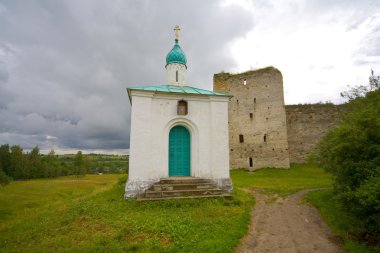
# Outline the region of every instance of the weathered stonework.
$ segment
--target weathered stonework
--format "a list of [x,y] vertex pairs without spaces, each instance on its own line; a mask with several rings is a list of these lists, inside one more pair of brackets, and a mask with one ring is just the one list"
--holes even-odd
[[212,179],[213,182],[221,189],[225,192],[231,193],[233,191],[233,187],[232,180],[229,178],[221,178],[217,179]]
[[289,168],[289,160],[285,108],[284,104],[282,75],[280,71],[272,67],[238,74],[220,73],[214,75],[214,91],[230,93],[235,96],[229,102],[228,115],[229,125],[230,169],[243,168],[251,170],[268,167]]
[[309,154],[315,147],[319,140],[331,129],[338,125],[342,118],[342,114],[347,107],[344,105],[322,104],[308,104],[304,105],[285,105],[287,121],[287,132],[289,148],[290,163],[303,163],[307,161],[307,157]]
[[125,194],[124,196],[126,199],[131,198],[135,198],[141,195],[151,186],[155,183],[159,181],[160,180],[141,181],[134,181],[128,180],[126,184],[125,190]]
[[[252,71],[248,71],[240,74],[219,73],[214,75],[214,91],[230,93],[235,96],[229,101],[229,131],[230,169],[242,168],[253,170],[260,168],[270,167],[289,168],[289,162],[302,163],[307,162],[307,157],[316,145],[329,130],[337,126],[341,121],[343,114],[347,107],[343,105],[323,104],[284,105],[282,76],[280,71],[272,67]],[[242,143],[239,139],[239,134],[242,138]],[[263,140],[266,134],[266,141]]]

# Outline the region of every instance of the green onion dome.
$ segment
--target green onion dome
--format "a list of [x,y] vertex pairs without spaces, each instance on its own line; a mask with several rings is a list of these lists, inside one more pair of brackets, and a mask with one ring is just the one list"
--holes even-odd
[[167,54],[166,59],[166,65],[172,63],[178,63],[186,65],[187,61],[186,57],[184,53],[179,45],[177,39],[175,43],[175,44],[171,51]]

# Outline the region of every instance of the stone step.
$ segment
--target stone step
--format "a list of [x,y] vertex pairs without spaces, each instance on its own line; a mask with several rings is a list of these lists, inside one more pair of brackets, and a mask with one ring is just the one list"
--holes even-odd
[[217,188],[211,188],[209,189],[196,189],[176,190],[159,191],[155,191],[147,190],[145,193],[145,197],[149,198],[160,197],[175,197],[184,196],[203,195],[218,195],[222,194],[222,190]]
[[137,198],[137,201],[146,201],[157,200],[174,199],[192,199],[209,198],[214,198],[221,197],[227,199],[232,199],[232,197],[230,194],[222,193],[224,194],[216,195],[199,195],[185,196],[167,197],[156,197],[152,198],[142,197]]
[[172,177],[168,178],[162,178],[159,183],[160,184],[178,184],[195,183],[211,183],[211,180],[207,179],[190,177]]
[[208,189],[217,187],[214,185],[216,184],[208,183],[174,183],[166,184],[156,183],[158,184],[154,184],[149,190],[157,191],[174,190],[194,189]]
[[168,178],[163,178],[158,182],[153,185],[147,190],[145,191],[143,195],[138,198],[138,200],[146,200],[169,199],[199,198],[210,197],[216,197],[233,198],[230,194],[224,192],[219,188],[209,179],[190,177],[172,177]]

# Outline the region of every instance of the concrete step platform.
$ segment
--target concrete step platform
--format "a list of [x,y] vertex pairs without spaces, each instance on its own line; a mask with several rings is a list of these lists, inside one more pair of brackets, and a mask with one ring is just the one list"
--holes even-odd
[[191,189],[205,189],[214,188],[215,186],[214,184],[210,183],[189,183],[185,182],[187,183],[174,183],[160,184],[160,183],[153,185],[153,189],[154,191],[167,190],[172,190]]
[[212,188],[210,189],[191,189],[179,190],[159,191],[146,190],[145,195],[147,197],[162,197],[181,196],[185,196],[204,195],[217,195],[222,193],[222,190],[217,188]]
[[145,200],[174,199],[197,198],[213,197],[217,197],[232,198],[230,194],[224,192],[214,184],[211,180],[202,178],[186,177],[172,177],[168,178],[164,178],[150,187],[142,196],[138,197],[138,200]]
[[172,177],[168,178],[164,178],[160,180],[159,184],[174,184],[191,183],[211,183],[211,180],[207,179],[190,177]]
[[221,197],[227,199],[232,199],[233,197],[229,194],[222,194],[220,195],[212,195],[194,196],[185,196],[173,197],[167,198],[169,197],[159,197],[151,198],[141,197],[137,198],[137,201],[146,201],[157,200],[174,199],[193,199],[208,198],[212,198]]

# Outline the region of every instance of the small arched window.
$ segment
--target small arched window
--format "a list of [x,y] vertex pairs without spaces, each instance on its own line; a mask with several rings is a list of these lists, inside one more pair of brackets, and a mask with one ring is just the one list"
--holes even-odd
[[264,142],[267,142],[267,134],[264,134],[263,139]]
[[183,100],[179,100],[181,101],[178,101],[177,108],[177,115],[187,115],[188,113],[188,105],[187,101]]
[[178,82],[178,69],[176,72],[176,82]]

